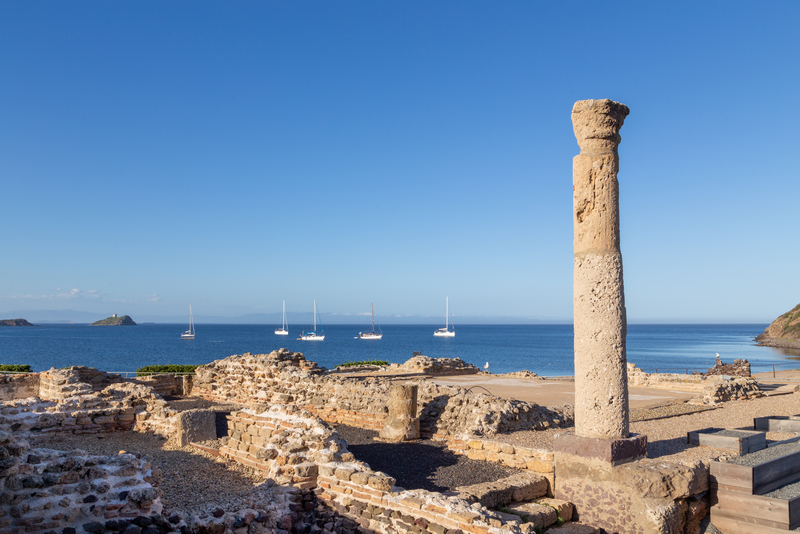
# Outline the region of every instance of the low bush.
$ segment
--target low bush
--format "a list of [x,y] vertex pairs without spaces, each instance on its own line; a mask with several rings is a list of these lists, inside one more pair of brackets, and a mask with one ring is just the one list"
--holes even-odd
[[0,364],[0,372],[32,372],[31,366],[27,364]]
[[389,361],[372,360],[374,361],[368,361],[348,362],[340,364],[336,367],[350,367],[364,365],[368,365],[385,366],[389,365]]
[[159,365],[151,365],[142,367],[137,370],[137,376],[146,376],[150,374],[159,373],[192,374],[199,365],[189,365],[167,364],[163,364]]

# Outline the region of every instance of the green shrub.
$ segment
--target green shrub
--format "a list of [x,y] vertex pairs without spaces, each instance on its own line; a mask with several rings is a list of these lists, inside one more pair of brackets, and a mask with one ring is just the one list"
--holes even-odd
[[0,372],[28,372],[26,373],[32,372],[31,366],[27,364],[0,364]]
[[144,376],[155,373],[165,373],[188,374],[192,374],[199,365],[189,365],[167,364],[162,364],[160,365],[151,365],[142,367],[137,370],[137,376]]
[[348,362],[337,365],[337,367],[350,367],[364,365],[368,365],[385,366],[390,365],[388,361],[373,360],[373,361]]

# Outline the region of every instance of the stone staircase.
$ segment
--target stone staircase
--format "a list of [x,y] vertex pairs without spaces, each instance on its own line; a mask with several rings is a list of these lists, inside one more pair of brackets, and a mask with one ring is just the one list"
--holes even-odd
[[526,473],[518,473],[496,481],[459,487],[457,492],[459,497],[472,502],[477,502],[494,511],[494,518],[489,521],[492,526],[498,528],[503,527],[532,534],[546,531],[552,534],[600,534],[600,529],[587,525],[571,522],[574,509],[572,503],[548,497],[549,483],[545,477]]

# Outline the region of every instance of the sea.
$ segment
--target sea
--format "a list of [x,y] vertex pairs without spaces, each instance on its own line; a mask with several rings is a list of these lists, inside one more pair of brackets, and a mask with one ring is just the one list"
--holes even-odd
[[[297,339],[301,329],[289,327],[290,336],[274,336],[275,325],[233,325],[197,324],[195,340],[184,340],[179,337],[187,325],[169,324],[145,324],[115,327],[72,324],[45,324],[37,327],[0,327],[0,364],[28,364],[36,371],[80,365],[111,372],[134,372],[140,367],[156,364],[204,364],[236,354],[269,352],[282,347],[304,354],[306,358],[328,368],[347,362],[374,360],[403,363],[417,351],[429,357],[459,358],[478,367],[488,364],[490,373],[504,373],[525,370],[544,376],[565,376],[573,374],[573,325],[459,325],[453,338],[433,337],[435,325],[382,325],[383,340],[358,340],[359,326],[331,325],[324,327],[325,341],[302,341]],[[690,373],[696,370],[703,371],[714,365],[717,352],[725,363],[741,357],[750,361],[754,372],[800,366],[800,351],[755,346],[753,338],[765,330],[767,324],[699,324],[679,325],[629,324],[627,340],[627,359],[646,371]]]

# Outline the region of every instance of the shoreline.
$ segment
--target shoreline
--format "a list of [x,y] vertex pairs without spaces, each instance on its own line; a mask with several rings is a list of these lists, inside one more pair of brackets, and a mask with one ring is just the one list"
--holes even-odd
[[756,346],[774,348],[780,348],[800,350],[800,340],[792,340],[781,338],[776,338],[762,335],[760,335],[755,337]]

